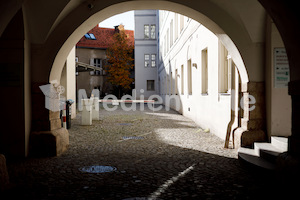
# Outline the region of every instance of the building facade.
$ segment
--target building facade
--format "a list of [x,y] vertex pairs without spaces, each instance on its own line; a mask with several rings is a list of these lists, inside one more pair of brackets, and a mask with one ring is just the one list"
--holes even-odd
[[137,99],[143,98],[147,99],[150,95],[158,94],[159,89],[158,80],[158,61],[157,63],[158,57],[158,10],[136,10],[135,13],[135,83],[136,95]]
[[[82,37],[76,46],[77,74],[76,81],[77,79],[77,89],[85,89],[88,96],[90,96],[93,89],[99,89],[101,92],[100,96],[105,96],[105,94],[110,94],[113,92],[113,88],[111,84],[106,80],[106,73],[103,67],[107,64],[106,57],[106,50],[112,45],[113,41],[113,35],[118,31],[122,30],[127,34],[129,41],[130,45],[134,45],[134,31],[130,30],[125,30],[123,25],[116,26],[115,29],[107,28],[102,28],[97,25]],[[95,66],[98,70],[87,70],[85,65]],[[134,74],[132,71],[132,76]]]
[[[210,131],[225,140],[227,135],[237,128],[238,121],[237,102],[236,98],[238,94],[236,89],[238,84],[239,76],[235,65],[223,44],[219,41],[218,37],[198,22],[187,17],[176,13],[161,10],[159,13],[159,22],[160,20],[159,34],[161,38],[159,42],[159,63],[158,72],[160,87],[160,94],[166,102],[170,100],[170,106],[196,122],[199,126]],[[230,128],[228,126],[231,121]]]

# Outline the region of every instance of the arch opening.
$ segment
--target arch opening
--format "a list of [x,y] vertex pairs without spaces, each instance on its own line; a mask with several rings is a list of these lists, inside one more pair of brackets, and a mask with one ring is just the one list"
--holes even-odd
[[49,80],[50,83],[59,83],[64,63],[68,55],[71,50],[85,33],[87,32],[100,22],[110,17],[127,11],[134,10],[152,9],[155,10],[157,9],[166,10],[182,14],[195,20],[202,24],[216,35],[228,50],[233,60],[236,64],[240,74],[242,83],[246,83],[249,82],[249,78],[246,67],[238,48],[230,37],[221,27],[208,17],[201,13],[195,10],[183,5],[175,3],[163,1],[137,1],[133,2],[126,2],[113,5],[106,8],[97,12],[91,16],[75,30],[68,38],[61,47],[58,52],[54,60],[51,70]]

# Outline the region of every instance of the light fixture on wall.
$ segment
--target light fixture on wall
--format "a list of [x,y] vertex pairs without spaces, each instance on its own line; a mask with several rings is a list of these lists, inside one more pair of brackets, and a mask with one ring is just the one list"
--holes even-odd
[[194,63],[191,65],[197,69],[197,63]]
[[93,4],[88,4],[88,8],[91,10],[94,6]]

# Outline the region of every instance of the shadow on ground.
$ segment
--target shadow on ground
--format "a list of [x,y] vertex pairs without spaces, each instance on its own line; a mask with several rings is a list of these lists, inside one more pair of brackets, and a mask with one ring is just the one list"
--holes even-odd
[[[160,199],[259,199],[270,196],[276,185],[270,173],[262,172],[244,167],[235,156],[227,157],[220,155],[220,145],[224,144],[217,137],[210,135],[209,141],[214,137],[214,142],[210,144],[206,143],[208,133],[199,132],[200,127],[191,121],[172,111],[168,112],[159,112],[153,113],[149,111],[124,112],[119,110],[113,113],[100,110],[100,121],[95,121],[92,126],[80,126],[80,114],[72,123],[72,127],[69,131],[70,135],[70,146],[67,152],[58,157],[44,158],[28,158],[24,160],[8,160],[8,168],[12,187],[2,195],[9,199],[21,197],[31,199],[122,199],[138,197],[149,197]],[[195,149],[180,147],[181,133],[194,133],[199,139],[199,144],[193,143]],[[88,173],[80,171],[81,167],[94,165],[113,166],[117,170],[107,173]],[[170,129],[169,136],[173,133],[178,145],[170,144],[160,139],[165,135],[158,136],[157,130],[165,130]],[[218,152],[214,153],[214,148],[210,148],[209,151],[200,151],[202,147],[215,145]],[[224,155],[228,155],[229,150],[223,149]],[[178,128],[178,134],[171,131]],[[230,155],[236,153],[231,151]]]

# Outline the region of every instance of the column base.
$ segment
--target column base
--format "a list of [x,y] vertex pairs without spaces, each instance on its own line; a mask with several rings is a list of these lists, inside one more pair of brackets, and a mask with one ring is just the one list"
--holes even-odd
[[294,155],[300,157],[300,139],[299,137],[291,136],[288,139],[288,152],[292,155]]
[[69,145],[69,134],[66,128],[61,128],[54,130],[50,131],[46,131],[32,132],[30,138],[30,149],[29,153],[31,156],[38,157],[43,157],[58,156],[62,154],[62,153],[66,151]]
[[9,184],[9,176],[7,170],[6,164],[6,160],[4,155],[0,154],[0,191],[2,191],[6,189],[7,189],[7,188]]
[[254,144],[254,142],[263,142],[267,141],[267,138],[265,132],[261,130],[246,130],[248,131],[244,131],[241,135],[241,142],[240,146],[243,147],[248,147],[253,148]]
[[290,197],[294,198],[295,196],[293,195],[298,195],[299,188],[299,184],[296,184],[299,182],[300,178],[300,156],[296,156],[291,154],[288,152],[284,152],[277,157],[277,173],[278,183],[281,183],[280,188],[280,190],[285,191],[285,194],[290,194]]

